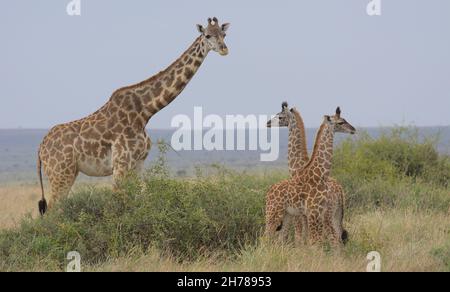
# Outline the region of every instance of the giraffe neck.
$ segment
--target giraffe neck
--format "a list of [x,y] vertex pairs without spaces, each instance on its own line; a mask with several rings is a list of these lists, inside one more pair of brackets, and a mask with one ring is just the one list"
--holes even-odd
[[321,126],[319,130],[316,138],[313,152],[310,160],[306,166],[305,166],[304,170],[309,173],[309,177],[313,178],[316,183],[322,180],[327,180],[330,175],[332,163],[333,153],[334,135],[334,131],[328,123],[324,122]]
[[110,102],[113,104],[113,108],[125,109],[128,113],[133,112],[137,123],[145,127],[151,117],[171,103],[183,90],[193,77],[198,70],[210,51],[202,36],[200,36],[194,42],[177,60],[164,70],[150,78],[138,84],[122,88],[116,91],[111,98]]
[[289,130],[288,156],[289,170],[292,177],[296,172],[304,168],[304,167],[309,161],[309,157],[307,149],[305,129],[303,120],[299,112],[294,108],[293,113],[294,123],[290,123]]

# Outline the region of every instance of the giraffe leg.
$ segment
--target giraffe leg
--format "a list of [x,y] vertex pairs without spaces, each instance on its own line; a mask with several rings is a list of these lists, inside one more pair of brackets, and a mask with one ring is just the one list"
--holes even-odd
[[121,181],[131,172],[135,172],[138,173],[143,170],[143,165],[148,153],[151,146],[151,142],[147,135],[144,133],[135,139],[123,140],[123,139],[113,144],[112,149],[113,179],[115,189],[119,186]]
[[331,223],[333,227],[334,235],[334,241],[340,244],[345,244],[347,239],[347,231],[344,230],[343,225],[343,206],[342,204],[338,204],[335,208],[333,215],[331,219],[332,221]]
[[268,192],[266,198],[266,216],[265,237],[269,239],[273,239],[278,232],[282,231],[284,223],[283,221],[286,216],[285,201],[286,195],[288,192],[288,181],[283,181],[283,182],[273,185]]
[[284,218],[282,222],[282,227],[279,233],[279,236],[280,242],[288,242],[289,238],[289,235],[294,218],[293,216],[289,214],[285,214]]
[[340,245],[341,241],[340,239],[341,235],[340,227],[336,225],[335,216],[336,210],[335,210],[337,206],[333,205],[334,206],[329,206],[325,214],[324,223],[324,232],[325,238],[327,238],[334,245]]
[[341,192],[339,194],[339,203],[337,211],[334,218],[335,222],[334,223],[337,229],[340,233],[339,236],[343,244],[346,244],[348,240],[348,234],[347,230],[345,230],[343,225],[344,213],[344,208],[345,206],[344,201],[345,195],[343,190],[341,188]]
[[47,177],[49,182],[50,193],[46,199],[44,187],[42,190],[42,198],[39,202],[39,210],[43,215],[46,209],[45,204],[50,209],[54,206],[55,202],[63,197],[67,196],[71,188],[75,181],[79,171],[76,153],[74,144],[78,133],[72,127],[68,127],[68,123],[53,127],[44,138],[38,150],[38,164],[40,180],[42,182],[43,177]]
[[338,181],[333,178],[330,178],[328,184],[330,191],[331,191],[329,195],[333,202],[336,202],[336,206],[334,207],[334,211],[332,219],[332,223],[335,234],[335,236],[341,243],[345,244],[348,239],[348,232],[344,229],[343,225],[344,207],[344,203],[345,193],[342,186],[340,185]]
[[[47,173],[51,190],[51,196],[48,204],[48,208],[51,209],[61,198],[66,197],[69,193],[78,175],[78,172],[75,165],[74,167],[67,169],[69,170],[64,172],[56,171],[51,171]],[[55,167],[58,169],[58,166]]]
[[[273,206],[273,205],[266,209],[266,223],[265,236],[269,238],[274,238],[275,234],[283,229],[283,224],[284,224],[283,220],[285,216],[284,211],[279,204],[277,204]],[[269,204],[267,205],[270,205],[270,201]]]
[[334,252],[341,254],[344,243],[342,236],[343,236],[342,219],[342,215],[340,215],[343,207],[339,204],[335,204],[330,206],[330,210],[327,212],[325,220],[325,233],[331,245],[334,249]]
[[283,226],[283,221],[284,215],[280,212],[272,212],[267,215],[266,224],[266,228],[265,233],[267,237],[273,238],[276,233],[282,230]]
[[145,176],[144,175],[144,171],[145,161],[147,158],[152,146],[152,143],[150,138],[145,130],[142,136],[143,146],[142,154],[140,156],[136,164],[136,173],[141,177]]
[[113,176],[114,188],[117,189],[133,168],[130,165],[129,161],[127,161],[126,157],[120,157],[113,161]]
[[112,155],[113,163],[112,161],[113,167],[113,173],[114,189],[118,188],[123,180],[130,174],[130,171],[136,170],[137,165],[137,161],[133,159],[132,151],[126,147],[128,145],[122,145],[118,143],[113,146]]
[[301,243],[306,244],[307,232],[308,234],[307,225],[307,219],[305,215],[300,215],[295,217],[294,225],[295,227],[295,241],[298,245],[299,244]]
[[323,238],[323,221],[319,216],[313,215],[308,215],[307,225],[308,227],[308,240],[311,245],[314,245],[322,242]]

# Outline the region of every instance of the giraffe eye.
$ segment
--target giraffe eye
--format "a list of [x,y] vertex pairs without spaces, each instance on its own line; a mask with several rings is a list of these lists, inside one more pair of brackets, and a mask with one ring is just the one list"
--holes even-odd
[[209,39],[211,38],[211,35],[206,35],[206,38]]

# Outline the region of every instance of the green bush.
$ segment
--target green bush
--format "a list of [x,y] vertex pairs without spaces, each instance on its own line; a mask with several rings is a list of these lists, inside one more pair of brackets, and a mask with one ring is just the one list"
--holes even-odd
[[33,220],[29,217],[24,219],[19,229],[0,232],[0,270],[29,270],[41,265],[46,269],[63,269],[65,256],[70,251],[78,251],[82,256],[83,262],[92,265],[99,264],[109,259],[128,254],[136,250],[145,251],[151,248],[157,248],[183,261],[218,252],[232,253],[243,245],[255,243],[264,225],[264,203],[265,193],[269,185],[282,178],[275,176],[269,177],[233,173],[215,165],[217,175],[203,178],[176,180],[167,176],[167,169],[161,159],[155,166],[151,168],[143,179],[130,176],[127,180],[123,181],[119,191],[115,192],[108,188],[92,188],[86,187],[70,197],[62,200],[42,218]]
[[359,134],[357,138],[348,138],[336,147],[333,166],[333,174],[344,187],[347,195],[346,200],[347,208],[351,210],[356,209],[365,210],[375,208],[400,208],[408,206],[417,209],[429,209],[447,212],[450,205],[450,193],[448,184],[450,176],[450,161],[448,156],[439,154],[437,150],[437,138],[430,137],[421,139],[416,129],[401,127],[386,131],[377,138],[373,138],[366,133]]
[[417,130],[413,128],[400,127],[383,132],[379,138],[374,138],[365,133],[360,134],[358,139],[346,139],[336,150],[334,161],[334,170],[337,176],[345,177],[350,175],[353,176],[357,175],[359,179],[366,181],[380,178],[391,181],[404,177],[419,178],[427,182],[448,186],[448,182],[450,178],[450,160],[448,156],[439,154],[437,150],[437,137],[420,138]]

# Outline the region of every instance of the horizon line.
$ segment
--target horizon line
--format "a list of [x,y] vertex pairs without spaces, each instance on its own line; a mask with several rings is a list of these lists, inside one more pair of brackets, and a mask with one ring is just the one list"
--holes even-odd
[[[373,126],[357,126],[357,128],[369,129],[386,128],[396,128],[400,127],[413,128],[443,128],[450,127],[450,125],[435,125],[427,126],[429,125],[424,126],[412,125],[402,125],[398,124],[400,125],[393,125],[385,126],[387,125]],[[4,128],[0,127],[0,131],[24,130],[40,131],[49,130],[54,127],[44,128],[31,128],[24,127],[8,128]],[[167,131],[171,130],[174,131],[179,129],[177,128],[151,128],[147,127],[144,129],[148,130]],[[242,128],[226,129],[222,128],[219,130],[258,130],[263,128]],[[317,126],[315,127],[307,127],[304,129],[317,129],[321,126]],[[201,130],[208,130],[212,128],[210,128],[204,128]],[[199,129],[191,129],[195,131]]]

